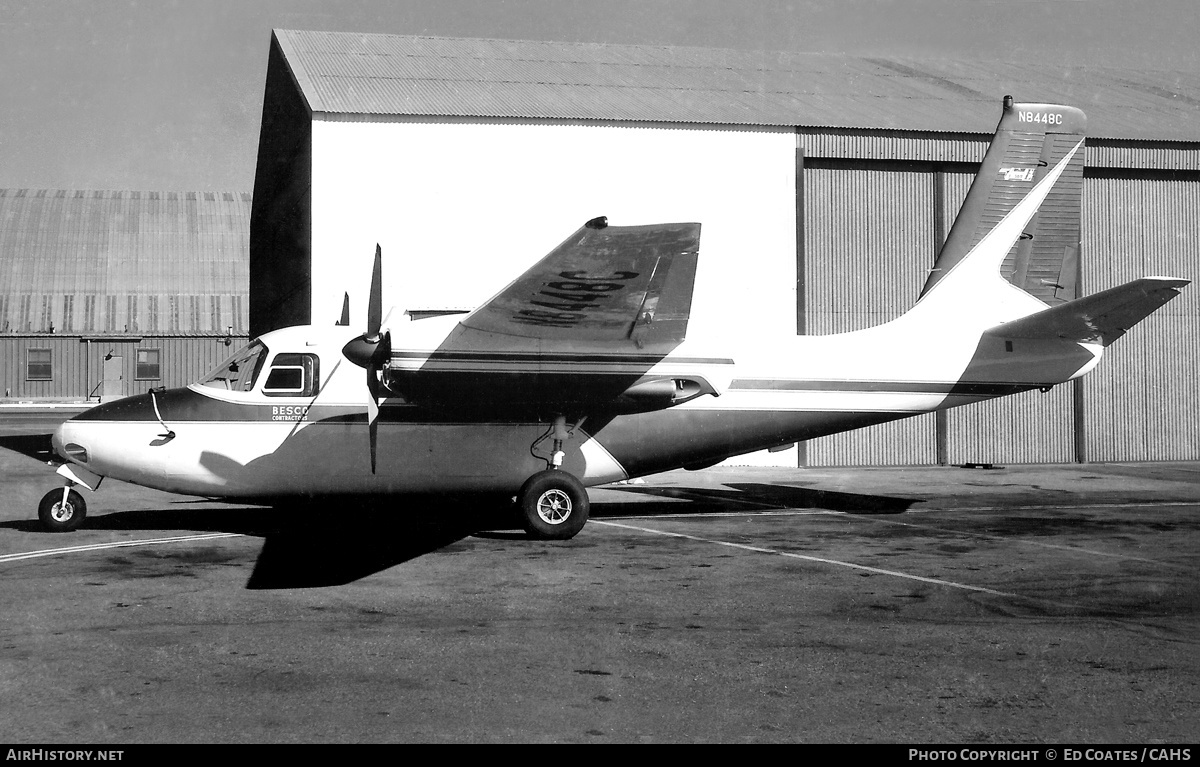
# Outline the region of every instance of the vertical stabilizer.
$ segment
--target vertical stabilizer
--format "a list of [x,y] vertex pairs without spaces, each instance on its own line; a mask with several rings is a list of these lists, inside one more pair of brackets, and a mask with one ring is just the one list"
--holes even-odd
[[965,268],[968,262],[984,262],[987,272],[997,265],[999,277],[1045,304],[1054,305],[1076,298],[1080,243],[1081,195],[1084,159],[1085,114],[1074,107],[1044,104],[1017,104],[1006,95],[1002,118],[978,173],[922,291],[921,296],[945,290],[977,290],[979,269]]

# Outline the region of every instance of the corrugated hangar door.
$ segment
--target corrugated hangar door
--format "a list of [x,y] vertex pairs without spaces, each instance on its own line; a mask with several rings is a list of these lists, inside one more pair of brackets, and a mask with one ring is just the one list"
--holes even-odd
[[[1084,379],[1084,459],[1090,461],[1135,461],[1194,460],[1200,458],[1200,386],[1196,385],[1200,364],[1200,291],[1195,283],[1109,348],[1099,367]],[[1199,276],[1200,232],[1195,220],[1200,204],[1200,181],[1163,178],[1093,177],[1085,179],[1083,286],[1085,294],[1098,291],[1147,275],[1163,275],[1195,280]]]
[[[804,170],[804,333],[812,335],[839,333],[877,325],[899,316],[915,302],[935,255],[933,173],[910,166],[847,164],[837,167],[810,164]],[[911,465],[936,463],[935,416],[930,414],[809,441],[806,446],[806,464],[812,466]]]
[[[1062,384],[1046,393],[1032,391],[952,409],[945,412],[945,460],[952,465],[971,463],[1029,463],[1072,462],[1075,456],[1073,384]],[[944,179],[943,215],[948,227],[953,222],[975,176],[967,172],[948,172],[939,175]]]

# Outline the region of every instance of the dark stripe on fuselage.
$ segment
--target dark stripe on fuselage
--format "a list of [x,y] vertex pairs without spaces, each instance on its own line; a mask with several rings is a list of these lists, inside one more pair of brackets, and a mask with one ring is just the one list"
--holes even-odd
[[1025,383],[967,382],[963,381],[950,383],[887,381],[813,380],[752,379],[735,379],[730,386],[731,390],[780,391],[822,391],[945,394],[991,396],[1003,396],[1035,388],[1036,384]]
[[415,351],[393,350],[392,359],[417,359],[434,361],[495,362],[534,363],[548,367],[557,364],[580,364],[613,363],[645,365],[653,365],[663,361],[675,364],[723,365],[733,365],[734,360],[726,358],[669,357],[665,354],[614,354],[526,353],[457,351]]
[[752,411],[727,411],[700,409],[671,409],[647,413],[621,416],[602,423],[586,422],[588,430],[630,476],[640,476],[680,468],[707,466],[729,457],[912,416],[918,412],[864,413],[756,410]]
[[[168,429],[187,422],[304,423],[366,423],[366,405],[314,403],[285,398],[277,403],[249,402],[232,402],[207,396],[187,388],[155,392],[159,412]],[[491,413],[482,408],[453,407],[435,408],[410,404],[394,397],[381,403],[379,422],[386,424],[536,423],[550,423],[556,413],[509,405],[491,410],[503,410],[502,414]],[[80,414],[71,420],[94,422],[159,422],[150,393],[98,405]]]
[[162,390],[151,394],[138,395],[95,406],[72,419],[79,421],[116,421],[131,422],[160,420],[154,406],[156,401],[163,421],[169,426],[182,422],[293,421],[318,419],[315,414],[326,416],[347,416],[349,420],[365,420],[365,406],[341,405],[315,405],[290,399],[281,401],[277,404],[257,402],[253,403],[231,402],[203,395],[188,388]]
[[[358,422],[366,420],[365,405],[307,403],[286,399],[279,402],[233,402],[206,396],[189,388],[177,388],[136,396],[98,405],[76,416],[73,421],[159,421],[154,406],[155,399],[162,417],[169,427],[173,422],[302,421]],[[423,407],[394,399],[382,402],[380,420],[385,423],[441,423],[535,421],[551,421],[555,413],[534,403],[509,401],[493,402],[489,408],[484,392],[472,392],[477,396],[463,397],[459,407]],[[825,391],[923,393],[990,397],[1006,395],[1035,388],[1033,384],[965,382],[942,384],[914,382],[858,381],[816,381],[761,379],[737,379],[730,390],[755,391]],[[600,411],[602,407],[581,402],[582,410]],[[481,402],[477,407],[466,407],[467,402]],[[494,409],[504,413],[488,412]]]

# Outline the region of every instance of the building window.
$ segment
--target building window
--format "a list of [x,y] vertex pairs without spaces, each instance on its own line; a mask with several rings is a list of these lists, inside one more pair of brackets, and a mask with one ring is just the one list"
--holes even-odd
[[28,349],[27,380],[34,381],[52,381],[52,349]]
[[135,376],[136,380],[157,380],[161,378],[160,359],[160,349],[137,349],[136,371]]

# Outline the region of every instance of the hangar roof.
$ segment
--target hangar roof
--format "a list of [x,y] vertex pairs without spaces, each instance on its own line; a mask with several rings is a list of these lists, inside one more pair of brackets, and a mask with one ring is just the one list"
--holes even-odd
[[246,327],[250,194],[226,192],[167,192],[0,189],[0,332],[114,333],[171,334],[225,334],[230,325],[240,332]]
[[702,48],[518,41],[278,30],[274,34],[313,113],[331,114],[621,120],[748,125],[883,129],[963,133],[991,133],[997,121],[1002,97],[1011,93],[1018,101],[1064,103],[1081,107],[1089,114],[1089,135],[1099,138],[1200,142],[1200,82],[1191,72],[1134,70],[1103,67],[1051,67],[1023,62],[1012,63],[855,57],[846,55],[758,52]]

